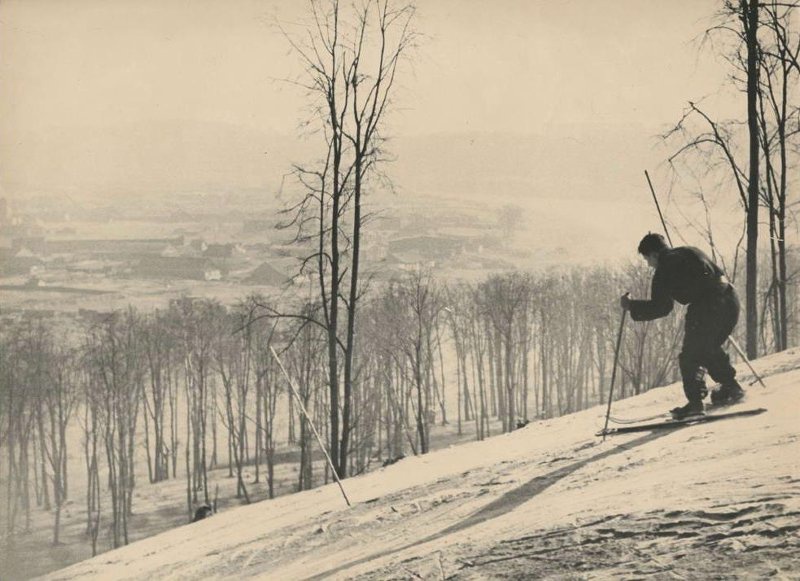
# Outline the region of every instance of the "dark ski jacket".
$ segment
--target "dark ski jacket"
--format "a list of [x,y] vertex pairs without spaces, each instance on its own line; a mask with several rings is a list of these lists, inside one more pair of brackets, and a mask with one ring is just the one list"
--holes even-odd
[[718,297],[729,288],[729,284],[722,270],[702,251],[693,247],[678,247],[664,250],[659,255],[658,265],[653,276],[650,300],[630,300],[630,311],[632,319],[636,321],[653,320],[667,315],[672,311],[674,300],[684,305],[698,303]]

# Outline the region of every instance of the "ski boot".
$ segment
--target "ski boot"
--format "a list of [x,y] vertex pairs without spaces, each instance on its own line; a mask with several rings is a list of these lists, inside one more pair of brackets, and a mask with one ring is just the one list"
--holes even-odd
[[696,401],[691,401],[687,404],[681,407],[676,407],[670,411],[673,419],[678,420],[682,420],[694,417],[705,416],[705,410],[702,400],[694,400]]
[[711,402],[714,407],[728,406],[736,403],[743,399],[745,395],[744,391],[736,381],[731,382],[733,383],[724,384],[722,385],[711,393]]

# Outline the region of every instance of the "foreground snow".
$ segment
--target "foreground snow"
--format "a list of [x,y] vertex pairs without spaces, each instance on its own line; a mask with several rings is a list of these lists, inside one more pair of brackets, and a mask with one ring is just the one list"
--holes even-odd
[[[652,576],[657,578],[766,577],[800,578],[800,370],[800,353],[793,351],[758,361],[758,369],[767,376],[767,388],[749,387],[747,401],[732,409],[768,408],[765,414],[658,432],[615,436],[603,441],[593,435],[604,424],[602,407],[532,425],[510,434],[414,458],[344,483],[353,506],[348,508],[335,485],[248,506],[132,544],[48,575],[47,579],[188,579],[257,577],[284,580],[314,577],[379,579],[394,578],[618,578]],[[614,404],[614,415],[636,417],[664,411],[682,399],[681,387],[674,385]]]

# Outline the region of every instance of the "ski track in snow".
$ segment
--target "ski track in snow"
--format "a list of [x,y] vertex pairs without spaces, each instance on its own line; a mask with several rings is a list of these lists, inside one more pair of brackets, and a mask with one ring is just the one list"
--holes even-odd
[[[230,511],[51,573],[47,579],[203,579],[207,578],[462,579],[509,578],[614,579],[800,578],[800,393],[800,353],[792,351],[758,361],[756,368],[767,375],[768,389],[751,385],[746,402],[732,409],[768,408],[764,414],[669,430],[612,436],[605,441],[592,435],[602,426],[604,406],[534,424],[513,433],[403,461],[373,473],[343,482],[354,505],[347,509],[335,485]],[[613,404],[615,413],[630,417],[661,412],[683,397],[679,385],[673,385]]]

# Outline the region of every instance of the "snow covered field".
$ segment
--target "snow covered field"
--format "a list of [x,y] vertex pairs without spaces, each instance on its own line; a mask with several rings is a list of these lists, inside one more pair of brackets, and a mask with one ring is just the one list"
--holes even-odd
[[[304,578],[417,579],[555,578],[560,579],[650,578],[663,579],[764,578],[800,579],[800,350],[758,360],[755,368],[766,375],[767,387],[750,386],[747,401],[731,409],[768,408],[764,414],[675,429],[599,438],[593,434],[603,426],[603,407],[533,424],[509,434],[412,458],[343,483],[353,506],[348,508],[335,484],[222,513],[204,521],[184,526],[53,573],[46,579],[300,579]],[[616,403],[613,415],[634,417],[658,413],[682,402],[682,391],[677,384]]]

